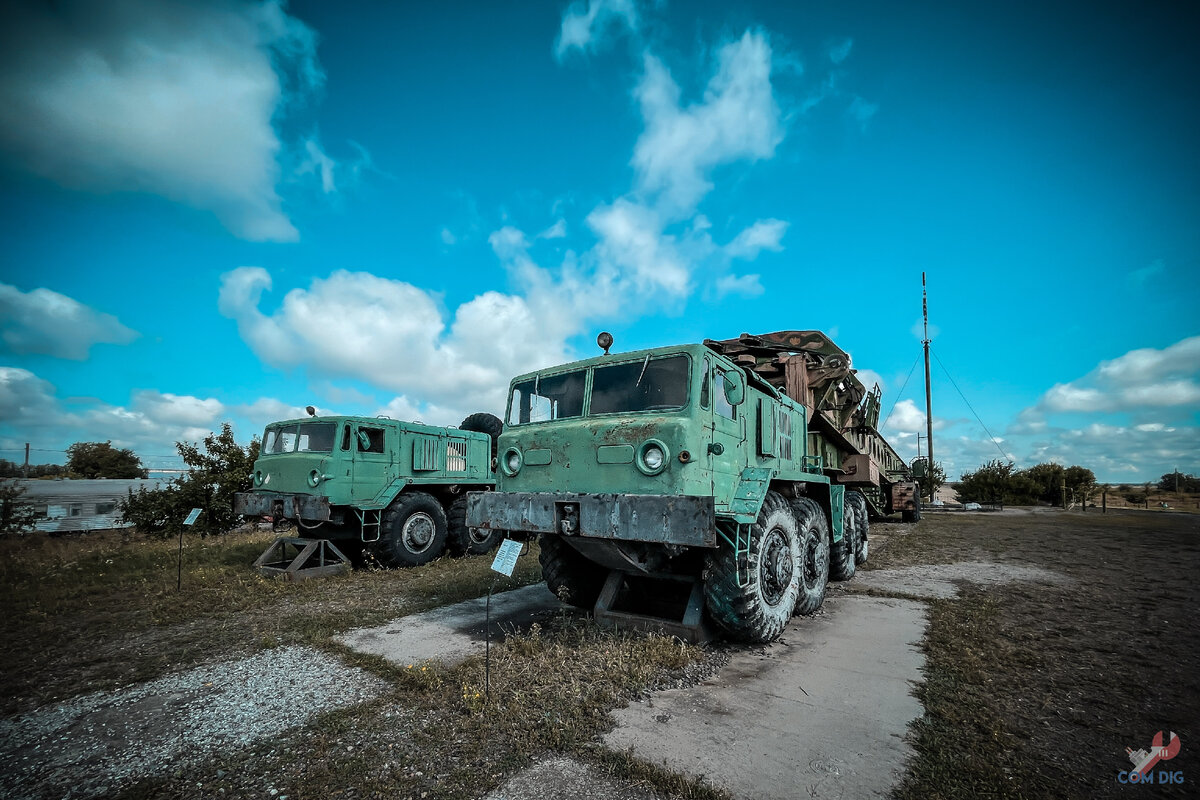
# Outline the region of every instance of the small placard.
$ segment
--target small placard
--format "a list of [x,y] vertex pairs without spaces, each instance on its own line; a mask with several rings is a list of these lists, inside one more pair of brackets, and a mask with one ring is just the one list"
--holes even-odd
[[195,523],[202,511],[202,508],[193,508],[184,520],[183,525],[190,526]]
[[521,542],[505,539],[501,544],[490,568],[506,576],[511,577],[522,548]]

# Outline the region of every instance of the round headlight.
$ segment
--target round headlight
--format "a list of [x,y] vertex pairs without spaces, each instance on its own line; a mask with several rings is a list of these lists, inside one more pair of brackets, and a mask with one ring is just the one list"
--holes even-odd
[[512,448],[505,452],[502,462],[502,466],[506,474],[510,476],[514,476],[520,471],[522,464],[522,456],[519,450]]
[[640,471],[648,475],[656,475],[665,469],[669,458],[669,451],[666,445],[659,440],[653,439],[643,443],[638,452],[636,464]]
[[254,473],[254,481],[256,485],[262,485],[264,481],[263,471],[259,470]]
[[309,485],[315,488],[320,484],[323,476],[316,468],[309,472],[308,481]]
[[644,451],[643,458],[645,465],[652,470],[657,470],[661,468],[664,460],[664,455],[662,450],[655,446],[651,446]]

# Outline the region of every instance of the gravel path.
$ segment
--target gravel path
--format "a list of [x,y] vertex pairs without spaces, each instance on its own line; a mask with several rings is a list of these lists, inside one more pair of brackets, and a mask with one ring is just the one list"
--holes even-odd
[[161,775],[200,761],[219,751],[242,747],[305,722],[317,714],[370,700],[384,690],[385,683],[322,652],[305,647],[285,647],[264,651],[243,660],[213,664],[113,692],[87,695],[15,718],[0,721],[0,796],[14,800],[45,797],[88,798],[112,792],[145,776]]

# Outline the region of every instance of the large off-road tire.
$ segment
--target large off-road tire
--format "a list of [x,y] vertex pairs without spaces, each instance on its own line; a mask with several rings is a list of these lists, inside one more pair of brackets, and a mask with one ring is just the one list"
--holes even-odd
[[467,495],[463,492],[452,502],[447,510],[448,528],[447,550],[455,556],[484,554],[494,549],[504,538],[504,531],[495,530],[468,528],[466,518]]
[[609,571],[586,558],[557,535],[542,534],[539,538],[540,553],[539,560],[544,578],[549,589],[562,601],[579,608],[590,610],[594,607],[606,580]]
[[429,562],[441,555],[445,549],[448,525],[445,512],[436,498],[423,492],[408,492],[400,495],[384,513],[380,540],[373,545],[373,549],[380,562],[385,566],[396,567],[418,566]]
[[704,572],[704,586],[706,606],[712,619],[733,638],[752,643],[767,643],[777,638],[791,617],[799,596],[802,570],[799,527],[789,503],[778,493],[770,490],[765,498],[757,520],[751,527],[748,560],[748,583],[739,587],[737,557],[729,547],[723,547],[708,558]]
[[856,554],[858,547],[859,520],[849,504],[843,504],[843,535],[841,541],[831,541],[831,561],[830,578],[835,581],[846,581],[852,579],[856,571]]
[[920,521],[921,517],[921,501],[919,496],[914,498],[914,510],[903,510],[901,518],[903,523],[915,523]]
[[504,428],[501,419],[492,414],[484,412],[477,412],[466,417],[459,426],[460,430],[483,433],[488,435],[491,440],[491,458],[496,459],[498,450],[498,438]]
[[867,562],[869,549],[868,539],[869,531],[869,518],[867,501],[860,492],[847,492],[845,498],[846,516],[853,515],[856,522],[858,539],[856,543],[855,556],[856,565],[861,565]]
[[823,604],[829,579],[830,561],[830,539],[828,522],[824,512],[816,502],[809,498],[798,498],[791,503],[798,527],[801,558],[803,565],[801,576],[799,597],[794,612],[797,616],[815,613]]

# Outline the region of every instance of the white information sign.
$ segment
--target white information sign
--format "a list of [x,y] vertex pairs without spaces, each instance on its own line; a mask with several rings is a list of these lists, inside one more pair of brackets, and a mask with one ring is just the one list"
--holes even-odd
[[506,576],[511,577],[522,548],[522,544],[516,541],[505,539],[500,546],[492,564],[491,569]]
[[193,508],[185,519],[182,525],[189,526],[194,524],[203,510],[200,508]]

